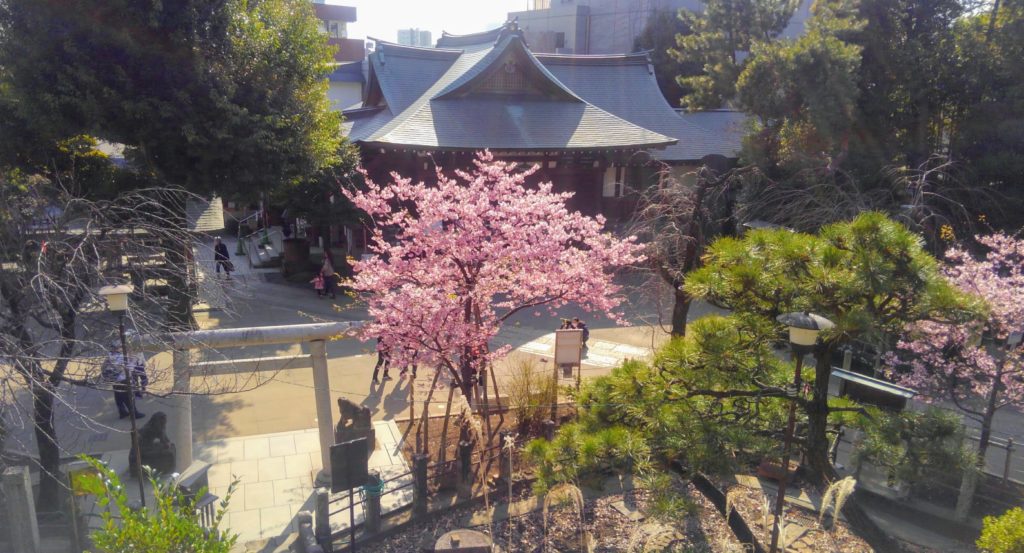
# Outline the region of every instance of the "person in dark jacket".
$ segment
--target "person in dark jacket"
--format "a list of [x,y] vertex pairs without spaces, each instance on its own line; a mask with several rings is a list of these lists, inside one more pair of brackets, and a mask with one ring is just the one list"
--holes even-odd
[[372,380],[374,384],[379,384],[378,376],[381,368],[383,368],[383,380],[389,380],[392,378],[388,375],[390,363],[390,357],[388,349],[379,337],[377,340],[376,348],[378,356],[378,359],[373,371]]
[[231,279],[230,274],[233,268],[230,263],[228,250],[226,245],[222,243],[221,238],[216,238],[215,241],[214,249],[216,268],[217,273],[219,276],[222,266],[228,279]]

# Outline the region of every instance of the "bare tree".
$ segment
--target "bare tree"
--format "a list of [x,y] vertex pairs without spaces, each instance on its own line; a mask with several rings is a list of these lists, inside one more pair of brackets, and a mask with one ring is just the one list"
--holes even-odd
[[[0,180],[0,381],[4,386],[0,398],[9,411],[30,411],[19,413],[32,423],[41,474],[38,504],[44,509],[53,509],[58,501],[61,448],[58,442],[54,413],[55,406],[63,402],[71,386],[111,390],[99,377],[104,352],[116,334],[117,324],[96,292],[104,284],[134,282],[128,325],[139,333],[152,333],[164,327],[171,303],[166,285],[175,281],[194,282],[188,276],[192,265],[173,262],[192,250],[192,237],[178,222],[188,195],[177,189],[149,189],[126,193],[110,201],[92,201],[73,196],[64,188],[38,177]],[[18,395],[30,397],[31,408],[15,400]]]
[[801,231],[813,232],[830,223],[852,219],[864,211],[881,211],[899,220],[924,236],[934,254],[944,249],[944,233],[973,233],[979,217],[985,213],[998,214],[1002,211],[1000,195],[993,188],[969,182],[962,178],[957,164],[942,156],[933,156],[918,167],[886,167],[870,182],[838,169],[806,169],[778,183],[759,170],[747,171],[737,206],[737,216],[746,219],[761,219]]
[[742,172],[720,171],[704,166],[692,174],[693,184],[678,180],[665,170],[659,183],[639,192],[640,197],[637,209],[631,222],[631,233],[636,234],[645,244],[645,253],[654,275],[669,286],[673,293],[673,306],[671,320],[671,335],[685,336],[687,318],[692,299],[683,287],[687,273],[700,266],[702,255],[706,246],[720,234],[733,232],[733,186]]

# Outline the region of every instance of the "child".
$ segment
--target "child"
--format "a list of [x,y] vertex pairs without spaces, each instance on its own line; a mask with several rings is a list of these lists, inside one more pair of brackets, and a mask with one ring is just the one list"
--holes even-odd
[[322,298],[324,296],[325,284],[324,278],[321,273],[317,273],[311,281],[314,285],[314,287],[317,292],[318,298]]

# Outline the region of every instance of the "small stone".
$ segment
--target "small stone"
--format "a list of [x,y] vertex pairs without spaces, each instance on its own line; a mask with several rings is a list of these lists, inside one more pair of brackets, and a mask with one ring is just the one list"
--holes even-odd
[[645,519],[643,514],[633,506],[628,505],[622,500],[611,503],[611,507],[613,508],[624,516],[629,520],[635,522],[641,521]]

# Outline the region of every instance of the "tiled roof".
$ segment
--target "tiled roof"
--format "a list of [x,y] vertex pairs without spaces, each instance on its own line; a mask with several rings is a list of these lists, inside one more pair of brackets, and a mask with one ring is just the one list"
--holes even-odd
[[[698,160],[711,153],[733,157],[738,150],[740,133],[732,131],[732,125],[741,118],[732,113],[678,115],[662,97],[644,54],[620,56],[573,56],[533,55],[514,28],[504,28],[462,37],[446,34],[438,40],[438,48],[409,47],[380,41],[370,59],[369,99],[375,97],[373,87],[379,87],[379,104],[345,112],[345,130],[352,141],[373,144],[444,149],[489,149],[564,150],[568,149],[651,150],[652,157],[668,161]],[[517,67],[539,93],[508,94],[481,89],[503,60],[523,60]]]
[[361,62],[348,62],[346,63],[340,63],[335,65],[333,70],[328,76],[329,81],[334,82],[355,82],[362,83],[364,80]]
[[581,56],[537,54],[537,59],[547,67],[551,73],[583,99],[615,115],[656,132],[677,138],[678,142],[661,150],[651,151],[652,158],[666,161],[695,161],[712,154],[735,157],[740,149],[746,117],[741,112],[725,111],[679,113],[669,105],[660,91],[645,53],[605,56]]

